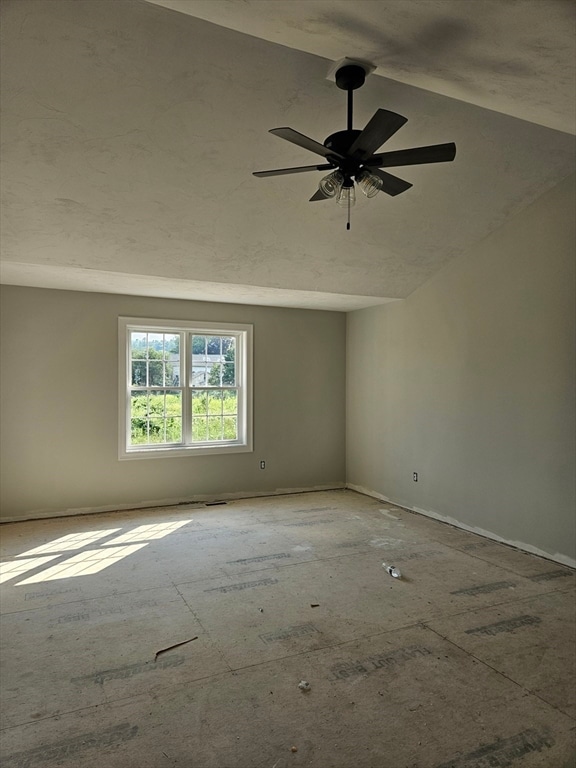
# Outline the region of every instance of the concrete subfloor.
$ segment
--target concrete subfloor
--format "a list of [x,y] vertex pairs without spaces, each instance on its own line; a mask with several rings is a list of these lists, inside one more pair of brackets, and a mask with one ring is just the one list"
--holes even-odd
[[[16,523],[2,526],[2,754],[2,768],[170,768],[505,768],[568,768],[575,765],[576,714],[574,601],[576,578],[572,570],[351,491],[332,491],[240,500],[217,506],[191,505]],[[395,580],[381,567],[384,560],[402,568],[403,579]],[[310,691],[299,690],[300,680],[310,681]]]

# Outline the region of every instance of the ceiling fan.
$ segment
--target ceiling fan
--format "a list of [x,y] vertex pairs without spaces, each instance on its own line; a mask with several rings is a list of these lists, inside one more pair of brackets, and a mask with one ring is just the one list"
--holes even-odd
[[350,208],[355,202],[355,182],[366,197],[372,197],[381,191],[394,197],[410,188],[412,184],[380,169],[388,167],[453,161],[457,149],[453,142],[376,154],[374,153],[408,121],[406,117],[384,109],[378,109],[363,130],[353,129],[353,91],[364,85],[367,69],[362,64],[350,63],[337,69],[335,77],[336,85],[347,92],[347,129],[332,134],[326,138],[322,144],[288,127],[275,128],[268,132],[324,157],[326,162],[322,164],[254,172],[255,177],[266,177],[314,171],[331,171],[320,180],[317,192],[309,200],[314,201],[336,198],[337,203],[348,208],[347,229],[350,229]]

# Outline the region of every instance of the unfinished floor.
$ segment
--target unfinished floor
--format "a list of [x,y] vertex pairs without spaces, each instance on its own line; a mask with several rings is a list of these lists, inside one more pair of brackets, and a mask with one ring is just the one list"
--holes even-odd
[[[2,646],[2,768],[170,768],[505,768],[572,768],[575,764],[576,703],[574,625],[575,573],[569,569],[348,490],[232,501],[220,506],[189,505],[3,525]],[[402,568],[402,580],[392,579],[381,566],[384,560]],[[300,680],[310,681],[310,691],[298,689]]]

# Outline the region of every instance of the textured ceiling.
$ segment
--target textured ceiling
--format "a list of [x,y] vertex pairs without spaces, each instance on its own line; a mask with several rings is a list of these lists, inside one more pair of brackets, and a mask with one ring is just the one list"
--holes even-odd
[[368,60],[376,66],[376,74],[562,131],[576,133],[576,115],[574,107],[575,74],[574,6],[571,0],[383,0],[298,0],[147,0],[153,3],[247,34],[336,61],[346,55]]
[[[559,1],[370,0],[366,2],[235,0],[3,0],[2,5],[3,180],[2,280],[8,283],[160,296],[346,310],[407,296],[455,256],[465,252],[574,170],[574,23],[572,3]],[[388,150],[455,140],[459,151],[454,163],[396,169],[394,173],[415,185],[402,196],[361,199],[352,212],[352,230],[346,233],[344,212],[331,201],[308,203],[321,175],[317,173],[261,179],[250,175],[255,170],[316,163],[316,156],[268,134],[269,128],[287,125],[318,140],[345,127],[345,95],[326,77],[332,62],[345,56],[367,58],[379,67],[355,95],[355,127],[362,127],[379,106],[405,115],[409,122],[385,145]]]

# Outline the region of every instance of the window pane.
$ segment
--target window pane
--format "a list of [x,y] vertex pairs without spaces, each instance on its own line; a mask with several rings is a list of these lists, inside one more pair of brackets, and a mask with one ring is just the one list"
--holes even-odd
[[222,381],[222,385],[227,386],[236,386],[235,373],[235,363],[223,363]]
[[148,333],[148,356],[151,358],[156,355],[149,353],[152,351],[163,353],[164,349],[164,334],[160,333]]
[[149,442],[154,444],[159,443],[165,443],[165,423],[164,419],[158,418],[151,418],[149,424]]
[[236,440],[238,436],[237,433],[237,418],[234,416],[224,416],[223,420],[223,424],[224,440]]
[[148,406],[148,415],[151,417],[162,417],[164,414],[165,402],[165,398],[164,393],[151,392],[149,393]]
[[221,353],[222,341],[220,335],[215,337],[208,337],[207,342],[207,354],[211,356],[216,356],[220,357]]
[[148,444],[147,429],[147,421],[137,420],[132,419],[131,422],[131,427],[130,444],[135,445]]
[[130,335],[130,343],[132,351],[145,349],[147,344],[147,334],[144,332],[136,332],[132,331]]
[[192,335],[192,354],[194,360],[205,360],[206,350],[207,341],[205,336]]
[[207,420],[208,420],[208,439],[212,441],[217,440],[222,440],[222,420],[221,416],[209,416]]
[[182,419],[175,417],[168,417],[166,420],[166,443],[182,443]]
[[146,393],[136,391],[132,391],[130,409],[131,407],[131,435],[130,440],[131,444],[142,444],[148,442],[148,437],[147,402],[148,398]]
[[160,360],[149,360],[148,365],[148,379],[147,386],[164,386],[164,363]]
[[192,424],[192,438],[195,442],[207,440],[207,418],[199,416],[201,417],[193,417]]
[[208,385],[213,386],[219,387],[221,384],[221,369],[222,367],[220,363],[213,364],[208,364],[207,369],[208,373],[207,380]]
[[207,380],[206,382],[207,376],[206,365],[198,365],[194,362],[192,373],[192,386],[206,386]]
[[237,405],[238,403],[237,392],[232,390],[227,390],[223,392],[223,411],[225,415],[237,415]]
[[165,405],[166,421],[166,441],[169,443],[178,442],[182,442],[182,396],[180,391],[172,391],[168,390],[166,393]]
[[206,391],[192,391],[192,412],[193,416],[202,415],[207,415],[207,399],[208,399]]
[[180,386],[180,369],[179,360],[177,359],[166,363],[165,376],[165,384],[169,386]]
[[175,334],[166,334],[165,339],[165,385],[180,386],[180,362],[181,358],[180,351],[180,336]]
[[167,416],[181,417],[182,411],[182,399],[181,392],[177,390],[174,391],[170,390],[166,390],[165,411]]
[[234,362],[236,358],[235,351],[236,353],[236,339],[233,337],[223,337],[222,342],[222,349],[224,361]]
[[132,390],[131,395],[131,418],[146,417],[147,415],[147,404],[148,396],[146,392],[136,390]]
[[165,334],[165,351],[171,356],[175,356],[179,358],[180,354],[180,334]]
[[208,415],[221,415],[223,407],[223,393],[219,391],[211,391],[208,395]]
[[143,360],[137,360],[132,362],[132,374],[131,381],[132,385],[139,386],[146,386],[146,362]]

